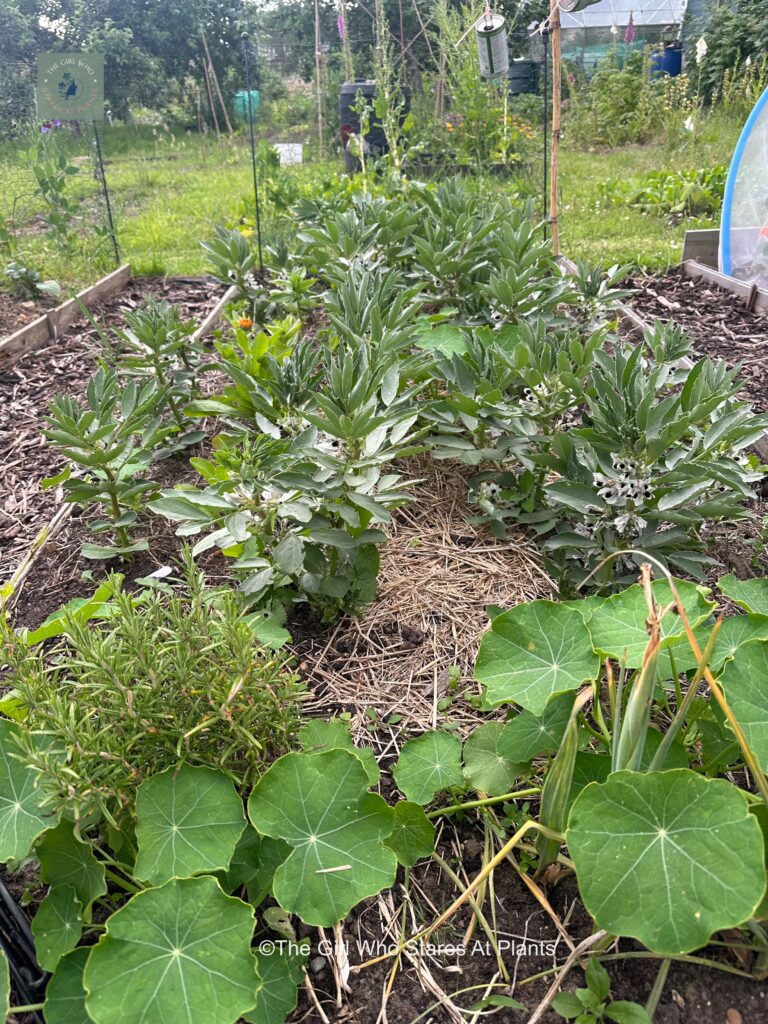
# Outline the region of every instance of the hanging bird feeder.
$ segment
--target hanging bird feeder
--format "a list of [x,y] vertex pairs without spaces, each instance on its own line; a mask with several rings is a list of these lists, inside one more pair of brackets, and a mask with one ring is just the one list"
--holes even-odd
[[485,14],[475,23],[475,34],[477,43],[481,74],[486,79],[495,80],[505,76],[509,68],[509,59],[506,26],[505,20],[503,16],[491,13],[490,8],[486,8]]

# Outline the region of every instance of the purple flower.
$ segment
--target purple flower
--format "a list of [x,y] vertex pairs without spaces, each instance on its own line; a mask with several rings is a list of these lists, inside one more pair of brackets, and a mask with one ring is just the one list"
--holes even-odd
[[344,20],[340,14],[337,19],[337,25],[339,36],[342,40],[345,38],[344,27]]
[[636,37],[636,31],[633,18],[633,12],[630,13],[625,35],[624,41],[626,45],[631,45]]
[[44,122],[40,128],[40,133],[49,133],[52,129],[51,122]]
[[62,123],[60,119],[54,119],[52,122],[52,126],[55,128],[61,127]]

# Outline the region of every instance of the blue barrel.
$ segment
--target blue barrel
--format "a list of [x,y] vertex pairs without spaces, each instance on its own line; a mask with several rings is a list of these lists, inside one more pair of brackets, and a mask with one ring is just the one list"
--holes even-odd
[[665,74],[671,77],[678,77],[681,73],[683,52],[681,43],[676,43],[650,52],[650,67],[651,75],[657,75]]

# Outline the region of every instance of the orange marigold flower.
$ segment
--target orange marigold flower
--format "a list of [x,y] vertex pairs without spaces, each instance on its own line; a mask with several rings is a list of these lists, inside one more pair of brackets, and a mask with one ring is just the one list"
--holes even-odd
[[253,327],[253,322],[251,318],[245,317],[239,318],[239,327],[243,329],[249,329]]

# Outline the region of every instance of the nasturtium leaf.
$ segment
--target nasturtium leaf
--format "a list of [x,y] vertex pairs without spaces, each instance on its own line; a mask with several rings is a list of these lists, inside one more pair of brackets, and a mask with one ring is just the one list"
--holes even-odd
[[330,926],[338,922],[359,902],[393,883],[396,869],[396,854],[383,843],[394,828],[394,813],[380,796],[368,792],[369,782],[365,769],[356,755],[342,748],[315,753],[290,753],[276,761],[255,785],[248,802],[248,813],[252,823],[262,835],[284,840],[293,848],[291,855],[276,869],[272,889],[275,898],[284,909],[297,914],[308,925]]
[[516,763],[525,764],[541,753],[558,750],[569,720],[574,701],[574,693],[564,693],[553,696],[547,703],[541,715],[535,715],[529,711],[522,711],[504,725],[497,744],[498,753]]
[[[649,615],[643,587],[635,584],[618,594],[603,601],[600,606],[593,609],[587,624],[595,650],[603,656],[623,662],[630,668],[640,668],[649,639],[646,623]],[[675,584],[692,628],[697,626],[710,616],[715,604],[707,599],[708,590],[687,581],[676,580]],[[673,610],[664,615],[661,626],[661,649],[664,650],[685,633],[682,618]],[[664,579],[654,581],[652,586],[655,599],[662,608],[667,606],[674,600],[669,583]]]
[[601,659],[593,651],[589,633],[581,616],[576,611],[553,602],[541,600],[518,605],[494,619],[491,629],[483,636],[475,669],[475,678],[486,687],[485,700],[490,707],[513,701],[536,715],[542,714],[550,697],[555,693],[573,690],[596,677]]
[[262,981],[255,1008],[245,1013],[242,1018],[250,1024],[282,1024],[296,1007],[298,995],[298,987],[303,979],[303,970],[310,947],[307,941],[305,953],[293,952],[289,946],[277,944],[269,953],[257,950],[258,971]]
[[222,772],[206,767],[183,765],[178,770],[170,768],[143,781],[138,788],[136,802],[138,855],[135,866],[135,876],[158,886],[173,877],[183,878],[200,873],[227,869],[246,823],[242,800],[236,791],[233,782]]
[[279,650],[291,641],[291,634],[280,624],[275,615],[264,611],[248,614],[245,619],[259,643],[271,650]]
[[727,662],[720,676],[720,681],[736,719],[743,730],[750,747],[764,771],[768,770],[768,697],[766,693],[766,679],[768,675],[768,642],[755,641],[744,644],[738,651],[733,660]]
[[56,825],[56,818],[48,811],[44,811],[40,806],[41,795],[35,786],[35,774],[13,755],[19,752],[14,740],[19,732],[19,726],[0,718],[0,862],[4,863],[10,860],[21,860],[27,856],[34,841],[40,834]]
[[56,828],[46,833],[35,849],[40,865],[40,874],[42,881],[54,886],[67,885],[74,889],[78,899],[87,913],[94,899],[107,892],[104,865],[94,855],[91,845],[83,842],[75,835],[73,822],[64,819]]
[[373,749],[366,747],[357,747],[352,739],[350,722],[342,718],[335,717],[328,720],[322,719],[310,719],[299,731],[299,743],[304,751],[319,751],[337,748],[348,750],[357,756],[365,768],[371,786],[377,785],[380,777],[379,767]]
[[432,731],[407,741],[393,770],[393,776],[398,787],[409,801],[424,805],[428,804],[438,792],[454,786],[464,787],[464,779],[461,766],[461,742],[458,737],[442,731]]
[[0,948],[0,1019],[4,1019],[9,1016],[10,1006],[10,979],[9,964],[4,952]]
[[459,327],[447,324],[443,324],[430,328],[426,328],[415,337],[415,344],[417,348],[432,351],[438,351],[448,356],[465,353],[467,349],[467,339],[463,330]]
[[274,874],[278,866],[292,853],[292,848],[281,840],[260,835],[252,826],[248,825],[239,840],[227,870],[214,873],[226,893],[239,895],[238,890],[246,886],[248,901],[257,908],[271,891]]
[[255,1005],[260,984],[250,946],[255,922],[253,907],[223,893],[213,876],[173,880],[137,894],[107,920],[107,930],[91,952],[84,973],[87,1012],[95,1024],[146,1024],[150,1021],[172,1021],[185,1024],[233,1024]]
[[515,780],[520,774],[520,767],[498,751],[497,744],[505,726],[503,722],[487,722],[475,729],[465,742],[463,754],[464,760],[464,773],[467,780],[474,789],[491,797],[507,794]]
[[434,849],[435,829],[421,806],[409,801],[399,801],[394,807],[394,830],[385,842],[395,853],[400,864],[410,867],[423,858],[430,857]]
[[55,972],[48,982],[46,989],[46,997],[43,1009],[46,1024],[86,1024],[92,1020],[87,1014],[85,1002],[86,995],[83,985],[83,973],[91,947],[79,947],[60,960]]
[[744,795],[726,780],[709,780],[686,768],[652,773],[616,772],[602,784],[592,783],[579,796],[571,809],[566,839],[576,869],[581,897],[598,927],[616,935],[636,938],[652,951],[668,957],[688,952],[704,945],[714,931],[739,925],[750,918],[762,899],[766,882],[762,835]]
[[732,573],[718,579],[718,587],[722,593],[748,612],[761,615],[768,616],[768,579],[761,579],[739,580]]
[[81,937],[83,924],[82,905],[74,888],[69,885],[57,885],[51,888],[41,903],[33,920],[32,927],[38,961],[45,970],[54,971],[61,957],[70,952],[77,944]]
[[[730,615],[722,621],[711,656],[709,667],[716,676],[720,673],[728,659],[733,658],[740,647],[754,640],[768,640],[768,616],[748,614]],[[673,678],[672,659],[674,657],[674,667],[677,673],[693,673],[699,664],[687,638],[684,634],[659,653],[659,673],[661,678]],[[711,624],[706,623],[693,630],[701,652],[705,649],[712,628]]]
[[272,891],[276,871],[292,852],[292,847],[281,839],[266,836],[262,836],[258,859],[255,872],[247,882],[247,889],[248,901],[257,908]]

